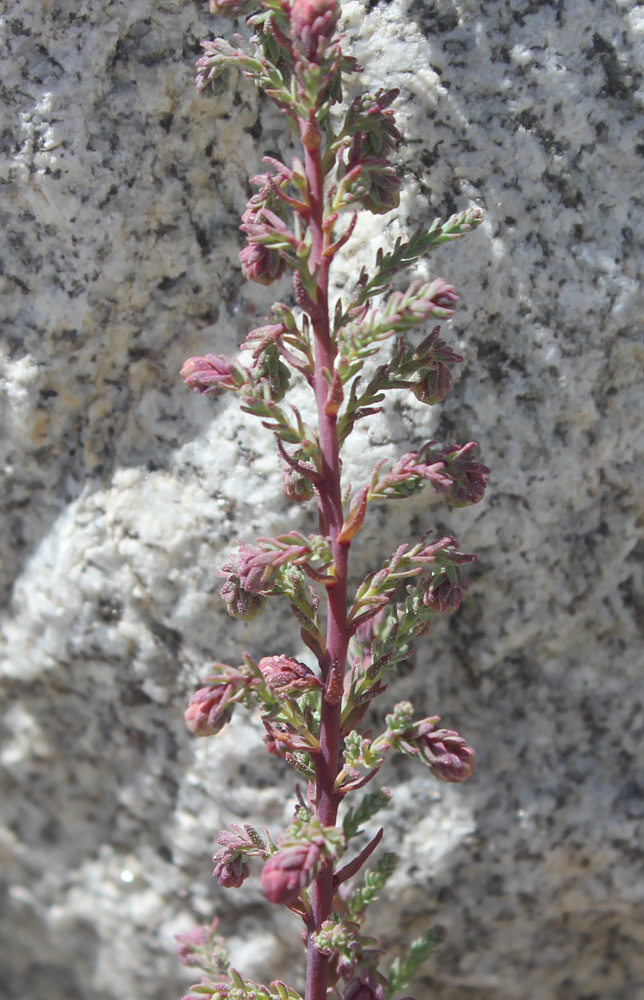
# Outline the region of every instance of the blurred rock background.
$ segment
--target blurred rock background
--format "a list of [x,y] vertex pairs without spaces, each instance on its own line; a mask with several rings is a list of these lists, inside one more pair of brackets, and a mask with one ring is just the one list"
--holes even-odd
[[[10,0],[0,14],[2,65],[0,249],[2,294],[1,670],[2,674],[0,979],[5,1000],[176,1000],[192,979],[175,960],[172,935],[218,914],[236,965],[249,977],[298,979],[303,967],[297,922],[264,902],[255,878],[237,892],[219,889],[209,874],[217,830],[229,822],[256,821],[278,832],[292,810],[293,777],[263,753],[258,722],[241,713],[217,741],[195,741],[182,726],[186,700],[214,658],[236,662],[240,652],[302,654],[296,629],[274,610],[249,626],[230,621],[218,594],[217,568],[239,537],[310,525],[309,515],[283,501],[270,437],[228,401],[192,397],[176,375],[185,356],[210,350],[230,353],[287,287],[264,289],[242,282],[237,225],[262,154],[290,155],[282,119],[246,80],[218,100],[196,96],[192,80],[199,39],[235,30],[192,0]],[[404,193],[399,217],[363,221],[335,275],[338,287],[398,235],[475,203],[487,211],[481,230],[430,258],[431,270],[458,285],[462,306],[442,334],[466,358],[446,404],[429,410],[401,397],[351,442],[346,478],[358,484],[378,458],[408,450],[428,438],[477,442],[493,474],[484,503],[450,515],[427,494],[373,513],[353,564],[356,579],[377,567],[393,545],[432,527],[458,535],[465,550],[480,554],[463,607],[422,642],[416,672],[389,691],[461,730],[479,751],[479,770],[464,787],[443,787],[406,761],[390,764],[383,778],[395,792],[387,843],[404,857],[373,926],[393,948],[438,920],[450,935],[414,993],[435,1000],[640,1000],[644,995],[642,632],[643,628],[642,231],[644,8],[621,0],[435,0],[344,5],[348,46],[364,65],[366,86],[398,87]]]

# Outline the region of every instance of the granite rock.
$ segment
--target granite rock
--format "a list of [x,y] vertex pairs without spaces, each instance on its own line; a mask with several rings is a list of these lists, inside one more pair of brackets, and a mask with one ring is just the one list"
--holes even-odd
[[[218,913],[236,965],[251,977],[300,976],[302,957],[295,920],[264,903],[255,877],[237,891],[220,890],[209,875],[216,834],[227,822],[257,821],[277,832],[292,810],[292,776],[263,753],[258,722],[241,712],[216,740],[196,741],[183,728],[182,709],[212,660],[303,650],[292,622],[273,614],[246,625],[231,622],[218,596],[217,569],[239,536],[308,526],[307,514],[283,501],[269,436],[227,401],[192,397],[176,376],[184,357],[207,350],[231,353],[272,302],[275,292],[244,284],[238,268],[238,220],[248,195],[247,180],[267,151],[289,155],[282,120],[245,80],[216,101],[195,95],[191,67],[201,38],[233,30],[194,1],[13,0],[2,13],[3,87],[0,229],[2,440],[2,723],[0,973],[5,1000],[174,1000],[190,981],[175,960],[172,935]],[[398,86],[405,188],[399,215],[361,223],[334,278],[338,286],[399,234],[474,203],[486,209],[486,223],[476,234],[431,258],[432,269],[458,286],[462,304],[443,333],[466,360],[445,405],[430,410],[401,397],[351,442],[346,478],[358,483],[375,461],[431,438],[477,441],[494,476],[481,506],[448,515],[425,494],[375,512],[356,554],[356,576],[379,565],[390,541],[416,537],[429,527],[456,534],[479,557],[464,606],[420,645],[417,669],[391,692],[463,731],[480,755],[476,776],[465,786],[442,788],[404,760],[390,765],[384,779],[395,792],[388,837],[404,858],[373,925],[392,948],[439,921],[450,935],[415,991],[436,1000],[637,1000],[644,997],[644,785],[640,763],[644,723],[641,652],[644,612],[641,260],[644,12],[624,0],[350,2],[343,6],[347,39],[371,86]]]

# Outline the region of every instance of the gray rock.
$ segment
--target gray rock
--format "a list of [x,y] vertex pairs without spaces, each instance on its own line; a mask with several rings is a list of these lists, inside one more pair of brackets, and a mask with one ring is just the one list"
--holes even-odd
[[[3,701],[1,978],[7,1000],[174,1000],[191,980],[175,960],[172,935],[218,913],[236,964],[249,976],[298,979],[304,964],[295,919],[264,903],[255,877],[237,892],[220,890],[209,875],[216,834],[227,822],[256,821],[278,832],[292,809],[293,777],[262,752],[259,722],[241,713],[216,741],[192,740],[181,721],[186,699],[213,660],[301,650],[295,625],[274,612],[247,626],[231,622],[218,596],[217,569],[238,538],[309,525],[308,515],[283,501],[270,437],[227,401],[194,398],[176,377],[183,358],[209,349],[231,353],[279,294],[244,283],[238,268],[238,220],[263,153],[289,151],[282,120],[245,80],[217,101],[195,95],[191,67],[201,37],[233,30],[191,2],[14,0],[3,15],[2,229],[2,640]],[[434,528],[456,534],[479,558],[463,608],[422,642],[416,671],[389,692],[463,731],[479,752],[479,771],[466,786],[444,788],[406,762],[391,763],[383,779],[396,791],[387,838],[404,859],[372,926],[394,947],[438,921],[450,934],[415,993],[441,1000],[633,1000],[644,996],[642,701],[643,560],[641,211],[643,13],[625,1],[362,3],[345,5],[348,42],[372,86],[399,86],[405,184],[400,217],[363,222],[335,275],[338,287],[400,233],[475,203],[486,209],[486,223],[477,233],[433,256],[430,267],[458,285],[462,306],[443,334],[467,358],[445,405],[428,410],[402,396],[350,443],[346,478],[359,483],[377,458],[400,453],[425,439],[476,440],[494,473],[484,503],[449,515],[426,494],[375,512],[354,559],[356,578],[378,566],[392,544]]]

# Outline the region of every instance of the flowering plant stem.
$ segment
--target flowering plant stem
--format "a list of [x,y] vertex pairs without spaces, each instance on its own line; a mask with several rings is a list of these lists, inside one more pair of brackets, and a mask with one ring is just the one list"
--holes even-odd
[[[292,503],[317,502],[318,532],[307,536],[299,532],[240,543],[238,551],[222,567],[222,595],[231,616],[248,621],[264,611],[269,598],[286,598],[316,663],[312,667],[284,652],[265,654],[257,663],[245,653],[240,666],[217,663],[189,704],[185,721],[196,736],[215,736],[230,720],[238,703],[261,714],[268,752],[283,759],[308,780],[306,797],[299,791],[293,822],[276,840],[246,824],[219,833],[214,872],[221,886],[238,887],[250,875],[249,858],[262,860],[262,889],[269,902],[286,906],[304,920],[307,951],[305,1000],[325,1000],[330,991],[346,1000],[387,1000],[404,988],[442,938],[436,927],[412,944],[408,958],[381,970],[382,950],[360,932],[365,913],[395,869],[395,855],[383,854],[372,869],[362,870],[383,836],[383,829],[345,865],[337,863],[367,822],[389,803],[388,789],[369,792],[338,821],[344,798],[368,785],[393,750],[418,758],[440,781],[463,782],[474,769],[474,752],[457,732],[439,727],[439,715],[414,721],[412,705],[401,701],[386,718],[386,730],[374,737],[361,726],[371,701],[386,691],[386,679],[413,659],[413,639],[427,631],[435,617],[456,610],[467,587],[462,567],[476,558],[461,552],[453,536],[400,544],[379,571],[367,575],[351,600],[348,590],[348,554],[372,503],[404,498],[430,483],[452,509],[482,500],[489,470],[473,458],[474,444],[441,446],[432,440],[392,464],[378,462],[369,481],[344,498],[340,450],[359,422],[378,411],[389,390],[410,391],[427,406],[442,401],[451,385],[450,366],[463,360],[440,340],[438,326],[415,347],[404,338],[412,327],[451,316],[458,297],[446,281],[413,279],[406,289],[389,292],[393,278],[440,245],[458,238],[482,221],[473,207],[378,252],[372,274],[363,269],[345,298],[329,303],[329,271],[335,257],[353,231],[359,210],[383,215],[398,205],[400,182],[389,157],[400,139],[391,106],[398,91],[360,94],[337,123],[330,110],[341,101],[343,75],[361,70],[341,49],[336,0],[210,0],[214,14],[250,15],[251,39],[206,41],[199,64],[198,89],[219,91],[233,68],[254,80],[281,109],[301,141],[304,159],[287,164],[266,157],[271,170],[250,180],[260,190],[250,198],[241,226],[248,243],[239,255],[245,277],[266,285],[291,272],[294,304],[275,303],[270,323],[250,332],[241,348],[251,356],[250,364],[212,353],[188,359],[180,372],[191,390],[204,395],[236,392],[242,408],[272,430],[284,465],[282,489]],[[246,981],[229,964],[215,924],[178,937],[183,962],[201,967],[205,977],[192,990],[218,1000],[301,1000],[297,991],[283,983],[260,984]],[[307,427],[296,407],[283,402],[293,373],[302,377],[315,396],[317,425]],[[391,342],[390,358],[365,380],[364,363]],[[363,885],[353,881],[363,871]]]

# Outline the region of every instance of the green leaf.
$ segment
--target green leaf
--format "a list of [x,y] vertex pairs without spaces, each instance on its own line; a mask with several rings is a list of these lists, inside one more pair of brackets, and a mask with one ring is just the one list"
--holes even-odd
[[428,229],[420,229],[407,241],[397,240],[393,250],[385,254],[379,249],[376,260],[376,272],[372,278],[360,288],[360,292],[354,305],[362,304],[372,295],[385,290],[394,275],[402,268],[408,266],[443,244],[459,238],[480,225],[483,220],[483,213],[479,207],[474,206],[452,216],[443,225],[437,218]]
[[355,891],[345,903],[349,920],[360,921],[368,905],[377,900],[386,883],[392,876],[400,859],[395,853],[387,852],[379,860],[374,869],[365,872],[363,885]]
[[407,987],[414,977],[419,969],[431,956],[445,940],[446,932],[440,925],[436,925],[422,937],[415,940],[411,943],[408,955],[405,959],[395,958],[388,974],[389,986],[386,996],[386,1000],[392,1000],[395,993]]

